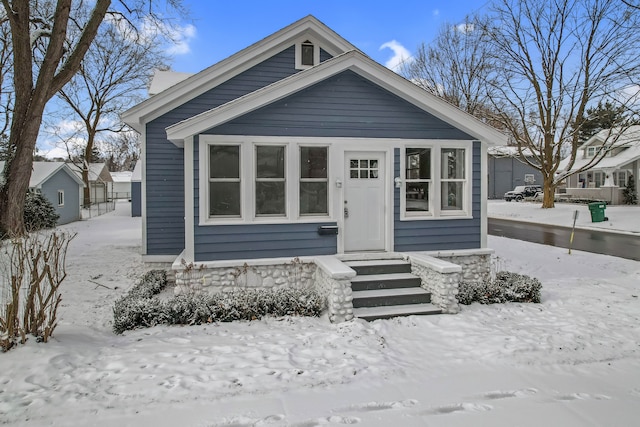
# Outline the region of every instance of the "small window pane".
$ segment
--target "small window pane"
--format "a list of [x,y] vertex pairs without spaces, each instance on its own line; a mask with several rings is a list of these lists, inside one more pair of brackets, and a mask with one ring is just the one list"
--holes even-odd
[[240,169],[239,165],[240,153],[240,146],[211,145],[210,150],[210,178],[239,178]]
[[350,167],[351,169],[355,169],[358,168],[358,160],[350,160]]
[[256,182],[256,215],[285,215],[285,182],[263,182]]
[[284,178],[285,160],[285,146],[256,146],[257,160],[256,158],[257,166],[257,178]]
[[425,212],[429,211],[429,183],[406,183],[406,211],[416,211]]
[[360,160],[360,168],[366,169],[368,166],[368,160]]
[[372,179],[378,178],[378,170],[371,170],[370,173],[370,178],[374,178]]
[[441,210],[463,210],[463,182],[443,182],[442,185],[442,197]]
[[406,155],[407,156],[406,163],[406,179],[431,179],[431,172],[430,168],[431,164],[431,150],[427,148],[407,148]]
[[465,179],[465,166],[464,168],[465,160],[465,149],[442,149],[442,178],[447,179]]
[[358,177],[358,171],[356,170],[350,170],[350,178],[352,178],[357,179]]
[[210,216],[229,216],[240,217],[240,182],[212,182],[210,185]]
[[364,178],[364,179],[368,178],[368,170],[360,170],[360,178]]
[[314,62],[314,46],[310,42],[306,42],[301,45],[301,64],[305,66],[311,66],[315,65]]
[[300,157],[301,165],[301,178],[327,178],[327,148],[325,147],[316,148],[306,147],[301,147]]
[[374,169],[378,168],[378,160],[370,160],[370,168]]
[[328,214],[327,201],[327,182],[300,182],[300,214]]

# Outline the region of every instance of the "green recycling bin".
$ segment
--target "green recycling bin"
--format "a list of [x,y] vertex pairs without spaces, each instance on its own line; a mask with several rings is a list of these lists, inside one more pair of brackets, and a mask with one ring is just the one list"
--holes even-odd
[[593,202],[588,205],[591,215],[592,222],[602,222],[607,219],[605,216],[606,203],[602,202]]

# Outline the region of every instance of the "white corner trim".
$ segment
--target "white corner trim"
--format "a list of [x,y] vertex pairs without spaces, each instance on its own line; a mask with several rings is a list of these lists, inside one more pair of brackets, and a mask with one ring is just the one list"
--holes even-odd
[[185,260],[190,261],[194,259],[194,235],[195,231],[194,220],[195,213],[194,208],[194,137],[185,138],[184,155],[184,170],[185,172],[184,181],[185,229],[185,247],[184,256]]
[[488,244],[487,240],[488,230],[488,172],[488,149],[487,144],[480,142],[481,146],[481,179],[480,190],[481,188],[480,197],[481,204],[480,223],[480,245],[482,248],[486,248]]

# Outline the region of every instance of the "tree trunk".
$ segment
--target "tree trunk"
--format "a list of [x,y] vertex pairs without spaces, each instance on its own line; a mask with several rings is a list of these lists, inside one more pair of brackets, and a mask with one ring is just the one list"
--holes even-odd
[[544,176],[543,181],[543,201],[542,208],[555,208],[555,195],[556,183],[555,185],[552,176]]
[[23,117],[18,117],[14,114],[11,134],[9,140],[9,147],[15,147],[15,154],[7,159],[5,166],[5,182],[0,191],[0,234],[6,234],[13,238],[25,234],[24,221],[24,213],[25,195],[29,188],[29,183],[33,165],[33,155],[41,122],[43,108],[34,108],[41,111],[33,111],[31,106],[25,114],[19,114]]
[[91,202],[91,196],[89,178],[89,174],[88,165],[85,161],[83,164],[82,174],[82,178],[84,183],[83,194],[83,204],[84,208],[90,208]]

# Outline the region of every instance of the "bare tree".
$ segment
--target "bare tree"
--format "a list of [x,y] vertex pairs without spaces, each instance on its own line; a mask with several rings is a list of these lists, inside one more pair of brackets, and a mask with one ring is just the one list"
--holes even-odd
[[140,151],[139,134],[131,129],[127,131],[121,132],[116,134],[112,134],[103,141],[102,150],[105,155],[107,164],[110,171],[132,171],[136,163],[139,159]]
[[[0,188],[0,231],[16,237],[25,233],[22,215],[25,197],[32,169],[33,155],[45,106],[50,99],[70,81],[80,68],[81,63],[109,10],[112,0],[59,0],[55,1],[21,0],[0,0],[0,15],[8,21],[11,35],[14,105],[12,114],[4,173],[4,182]],[[158,3],[150,0],[120,0],[117,4],[121,10],[112,9],[111,16],[121,17],[134,26],[142,14],[151,14]],[[86,4],[91,8],[87,18],[72,16],[72,7]],[[78,31],[78,38],[69,39],[70,28]],[[171,5],[179,5],[179,0],[164,0]],[[51,11],[51,14],[39,15],[40,10]]]
[[485,34],[482,30],[487,24],[482,17],[473,16],[456,25],[445,23],[440,29],[434,40],[429,44],[421,44],[412,60],[405,63],[402,72],[404,76],[427,91],[444,99],[465,111],[496,126],[490,103],[488,102],[493,86],[486,82],[492,78],[496,60],[487,52],[491,47]]
[[[580,135],[588,108],[599,102],[610,102],[616,107],[632,113],[627,115],[631,120],[636,112],[640,77],[640,32],[637,31],[640,15],[618,0],[496,0],[492,8],[494,22],[484,29],[494,47],[490,50],[498,61],[493,87],[495,94],[491,98],[495,109],[502,112],[500,120],[517,144],[520,155],[525,150],[534,154],[530,157],[520,156],[543,175],[543,208],[553,208],[555,187],[569,175],[593,167],[605,156],[627,125],[622,122],[616,131],[609,132],[609,136],[592,160],[579,170],[570,171],[579,155]],[[559,170],[564,153],[569,153],[565,169]]]
[[[57,93],[67,107],[57,111],[56,117],[76,117],[82,124],[81,135],[76,134],[69,140],[65,140],[65,144],[72,160],[77,159],[77,167],[81,170],[84,183],[84,206],[90,206],[89,165],[95,151],[103,151],[101,142],[113,133],[117,134],[128,129],[120,120],[118,114],[141,100],[143,96],[143,91],[147,86],[154,68],[162,67],[168,59],[158,47],[161,45],[160,34],[147,31],[142,35],[129,26],[116,23],[102,26],[84,58],[78,73]],[[79,149],[83,152],[71,157],[71,153]]]

